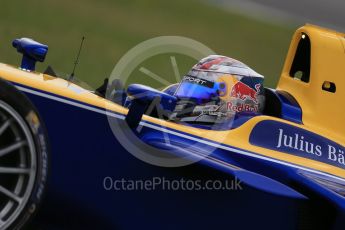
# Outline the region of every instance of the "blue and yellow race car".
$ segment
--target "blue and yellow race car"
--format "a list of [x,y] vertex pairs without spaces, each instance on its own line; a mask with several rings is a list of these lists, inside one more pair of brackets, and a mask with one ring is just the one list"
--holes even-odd
[[59,78],[50,67],[43,73],[35,72],[35,63],[44,61],[49,47],[29,39],[16,39],[12,44],[23,57],[20,68],[0,63],[0,229],[19,229],[26,226],[36,229],[131,229],[135,228],[170,229],[180,228],[185,229],[253,229],[343,229],[345,222],[345,106],[341,99],[345,98],[344,64],[345,60],[345,34],[306,24],[294,34],[277,89],[263,88],[263,77],[242,63],[222,56],[213,56],[203,59],[180,82],[160,91],[137,83],[124,87],[119,80],[109,81],[95,91],[87,90],[67,79]]

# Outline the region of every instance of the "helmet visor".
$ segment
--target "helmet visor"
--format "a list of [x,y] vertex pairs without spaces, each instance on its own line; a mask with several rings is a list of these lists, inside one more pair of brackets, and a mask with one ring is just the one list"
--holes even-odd
[[175,96],[181,99],[190,99],[196,101],[197,104],[203,104],[208,102],[221,95],[224,90],[225,92],[225,84],[221,82],[216,82],[216,78],[215,73],[197,71],[193,71],[194,73],[186,75],[182,80],[180,84],[175,93]]

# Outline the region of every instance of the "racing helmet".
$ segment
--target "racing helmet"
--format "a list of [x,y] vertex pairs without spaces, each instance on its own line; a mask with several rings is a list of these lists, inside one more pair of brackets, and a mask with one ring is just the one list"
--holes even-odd
[[211,55],[199,61],[183,78],[176,90],[174,95],[178,98],[177,104],[172,114],[171,119],[175,121],[204,124],[225,123],[231,123],[234,119],[236,115],[253,114],[258,114],[262,111],[264,104],[264,89],[263,85],[264,77],[253,70],[246,65],[239,61],[225,56],[215,55]]

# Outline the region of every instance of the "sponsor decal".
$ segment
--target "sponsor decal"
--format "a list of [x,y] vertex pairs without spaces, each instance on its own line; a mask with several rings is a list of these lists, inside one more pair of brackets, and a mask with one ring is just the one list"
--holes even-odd
[[209,81],[204,79],[202,79],[188,75],[183,78],[184,83],[185,82],[187,82],[200,85],[205,86],[211,88],[215,87],[214,86],[214,82]]
[[198,114],[204,115],[217,116],[227,116],[227,112],[224,112],[220,110],[221,108],[221,106],[217,105],[208,105],[204,106],[196,106],[193,111],[193,113]]
[[243,101],[247,99],[251,100],[257,104],[258,104],[258,100],[257,97],[260,92],[260,90],[261,84],[257,84],[255,85],[255,89],[252,88],[246,84],[240,81],[239,81],[233,85],[231,92],[231,97],[239,98],[239,99],[243,100]]
[[274,121],[262,121],[255,126],[250,135],[250,143],[254,145],[302,157],[307,158],[325,163],[345,169],[345,147],[319,135],[306,130],[283,123]]
[[253,105],[241,103],[237,104],[235,104],[231,102],[227,102],[227,109],[228,111],[241,112],[258,112],[259,110],[259,106],[256,104]]

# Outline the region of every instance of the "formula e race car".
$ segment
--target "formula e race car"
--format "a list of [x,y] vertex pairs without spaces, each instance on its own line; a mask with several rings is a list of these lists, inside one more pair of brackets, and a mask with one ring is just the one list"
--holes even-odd
[[[239,83],[232,88],[231,95],[256,102],[259,90],[266,102],[259,114],[254,107],[239,110],[231,121],[231,126],[214,125],[210,127],[203,122],[193,122],[181,119],[175,120],[170,117],[179,118],[179,91],[182,84],[175,84],[161,91],[144,85],[132,84],[125,88],[119,81],[110,81],[95,91],[87,90],[68,80],[58,77],[50,67],[45,73],[34,72],[36,61],[43,62],[48,50],[47,46],[29,39],[16,39],[12,44],[23,57],[20,68],[0,63],[0,229],[16,229],[26,226],[36,229],[132,229],[136,228],[165,229],[253,229],[343,229],[345,223],[345,107],[341,99],[345,99],[345,35],[309,24],[295,31],[277,89],[261,88],[258,84],[248,87]],[[216,83],[211,83],[196,76],[188,76],[183,80],[200,87],[215,87]],[[218,184],[229,180],[236,181],[232,189],[208,189],[207,183]],[[225,86],[217,83],[218,90],[223,90]],[[208,105],[209,112],[213,111],[214,105]]]

